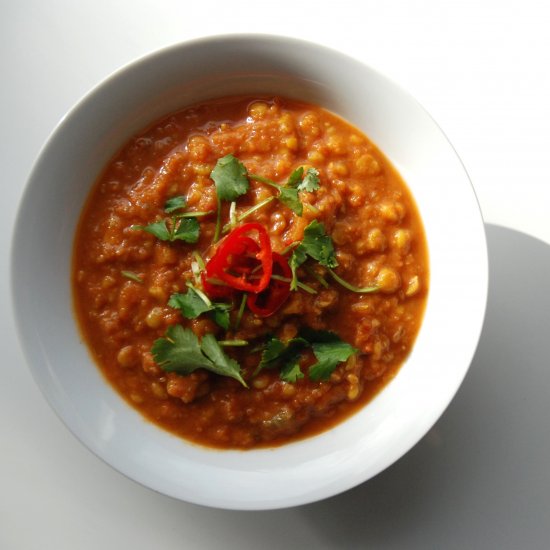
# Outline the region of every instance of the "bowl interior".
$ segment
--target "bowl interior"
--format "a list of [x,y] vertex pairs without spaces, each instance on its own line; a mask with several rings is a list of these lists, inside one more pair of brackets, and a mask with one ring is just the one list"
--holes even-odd
[[[470,364],[481,331],[487,292],[487,256],[483,225],[476,198],[461,162],[438,126],[414,99],[385,77],[352,59],[322,47],[290,39],[264,36],[234,36],[205,39],[175,46],[145,58],[116,73],[91,92],[64,118],[41,152],[29,180],[18,215],[13,246],[12,276],[14,305],[21,342],[33,375],[48,401],[74,434],[101,458],[134,480],[168,495],[201,504],[236,509],[266,509],[301,504],[336,494],[373,476],[399,458],[427,432],[452,399]],[[431,269],[430,291],[425,318],[413,352],[397,376],[368,406],[344,423],[324,434],[279,448],[248,451],[214,451],[191,445],[153,426],[122,401],[101,376],[80,337],[73,312],[70,279],[73,239],[80,212],[90,189],[106,162],[131,135],[165,114],[204,99],[230,95],[255,93],[283,95],[322,105],[350,121],[372,139],[400,171],[417,201],[427,234]]]

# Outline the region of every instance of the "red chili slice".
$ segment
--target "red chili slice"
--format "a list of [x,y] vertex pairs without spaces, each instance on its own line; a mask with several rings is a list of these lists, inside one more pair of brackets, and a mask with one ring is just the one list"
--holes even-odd
[[203,272],[201,274],[202,286],[204,291],[210,299],[218,299],[231,298],[234,292],[234,289],[224,284],[216,284],[209,282],[208,278],[215,279],[215,277],[210,277],[207,273]]
[[[247,299],[247,306],[252,312],[261,317],[266,317],[271,315],[277,311],[284,303],[287,299],[290,293],[290,281],[283,281],[272,278],[268,286],[262,292],[249,295]],[[273,273],[288,279],[292,278],[292,272],[285,257],[277,253],[272,252],[273,264]]]
[[[240,240],[237,247],[234,248],[232,254],[232,271],[242,274],[246,274],[251,273],[253,269],[259,265],[257,260],[250,254],[256,254],[261,248],[252,238],[244,236]],[[234,294],[235,289],[222,282],[216,275],[216,271],[219,267],[213,257],[206,265],[206,271],[201,274],[203,289],[210,298],[230,298]],[[212,281],[217,281],[222,284],[216,284]]]
[[[251,293],[259,293],[267,287],[271,279],[273,259],[270,240],[265,228],[260,223],[247,223],[235,229],[221,241],[214,255],[206,264],[206,279],[216,279],[224,283],[230,288]],[[253,239],[250,235],[256,236],[257,240]]]

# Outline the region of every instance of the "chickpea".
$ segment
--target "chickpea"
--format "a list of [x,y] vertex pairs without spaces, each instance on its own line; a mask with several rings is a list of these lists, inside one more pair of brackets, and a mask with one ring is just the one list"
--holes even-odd
[[257,101],[251,104],[248,110],[250,116],[255,119],[260,119],[264,117],[267,113],[268,109],[268,105],[266,103]]
[[154,329],[159,328],[163,321],[163,311],[161,307],[153,307],[150,311],[146,317],[145,321],[148,327]]
[[372,251],[384,251],[386,247],[386,239],[383,233],[380,228],[372,228],[369,232],[367,236],[367,248]]
[[409,230],[405,229],[397,229],[393,235],[393,244],[399,249],[402,254],[405,254],[409,252],[411,243],[411,234]]
[[405,208],[403,204],[399,202],[383,202],[378,205],[378,210],[381,217],[388,221],[392,223],[396,223],[402,220],[405,214]]
[[382,292],[387,293],[392,293],[396,291],[400,287],[401,281],[400,277],[396,270],[390,267],[385,267],[387,266],[381,268],[376,278],[376,283]]
[[125,368],[129,368],[133,366],[137,363],[138,355],[136,349],[131,345],[127,345],[120,349],[117,355],[117,361],[121,367]]
[[405,294],[408,298],[414,295],[418,292],[420,288],[420,284],[419,277],[415,274],[408,282]]
[[364,154],[357,159],[355,163],[357,172],[361,175],[372,176],[378,175],[380,173],[381,169],[379,164],[373,156],[369,154]]

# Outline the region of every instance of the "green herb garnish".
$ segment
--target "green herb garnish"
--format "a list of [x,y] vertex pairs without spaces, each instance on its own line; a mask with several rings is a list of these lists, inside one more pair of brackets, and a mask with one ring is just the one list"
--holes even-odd
[[358,350],[349,344],[341,340],[335,333],[328,331],[314,331],[306,329],[301,332],[311,344],[317,363],[310,366],[308,373],[310,378],[315,381],[324,380],[328,380],[339,363],[346,361]]
[[205,335],[200,343],[196,335],[189,329],[185,329],[180,325],[173,325],[167,329],[165,337],[157,339],[152,346],[152,353],[155,361],[159,367],[168,372],[174,372],[184,375],[190,374],[199,368],[203,368],[219,375],[230,377],[239,381],[243,386],[248,387],[242,376],[239,364],[234,360],[227,356],[220,345],[212,334]]
[[308,372],[310,379],[317,381],[323,381],[328,379],[339,363],[347,361],[349,357],[358,351],[351,345],[341,340],[339,336],[329,331],[318,331],[310,329],[304,329],[298,337],[291,339],[286,343],[275,337],[270,338],[265,345],[262,353],[260,362],[256,370],[255,374],[264,369],[280,368],[280,379],[289,382],[295,382],[299,379],[305,377],[300,367],[300,363],[303,352],[310,347],[318,362],[309,367]]
[[315,168],[309,168],[306,173],[301,182],[298,186],[298,191],[303,191],[312,192],[318,190],[320,186],[320,182],[319,173]]
[[305,262],[309,257],[318,261],[320,265],[330,268],[338,266],[333,243],[332,238],[326,234],[324,224],[314,220],[305,228],[303,239],[299,245],[294,248],[289,264],[291,268],[293,276],[291,284],[291,289],[295,291],[298,287],[297,268]]
[[186,208],[187,204],[186,196],[177,196],[171,198],[167,200],[164,207],[164,211],[167,213],[172,213],[182,209]]
[[[284,186],[268,178],[255,174],[250,174],[242,162],[241,162],[231,154],[219,159],[211,174],[215,184],[218,200],[218,212],[216,228],[214,236],[214,243],[218,240],[221,233],[228,231],[241,222],[254,212],[277,199],[300,217],[303,213],[303,204],[299,197],[299,192],[313,192],[319,188],[319,174],[316,169],[310,168],[304,173],[304,168],[300,167],[292,172]],[[240,196],[246,193],[249,188],[249,178],[277,189],[277,195],[265,199],[238,216],[230,215],[230,222],[222,228],[221,223],[221,201],[229,201],[233,203]]]
[[[359,287],[348,282],[338,275],[333,268],[338,266],[333,242],[331,237],[326,234],[324,224],[314,220],[304,229],[304,236],[302,241],[294,247],[289,263],[293,275],[291,283],[291,289],[296,290],[302,287],[302,283],[298,280],[297,273],[297,269],[309,258],[316,260],[321,266],[325,267],[328,272],[335,281],[348,290],[358,293],[371,293],[379,290],[378,286],[374,285],[363,287]],[[327,282],[322,277],[311,270],[306,269],[313,277],[317,279],[322,286],[327,287]]]
[[215,184],[217,197],[217,218],[215,231],[213,239],[215,243],[219,238],[221,230],[221,205],[222,201],[232,202],[249,190],[249,184],[246,167],[233,155],[229,154],[218,160],[210,175]]
[[317,169],[309,168],[304,177],[304,167],[299,167],[292,172],[284,186],[266,178],[260,178],[259,176],[251,175],[250,178],[263,182],[276,188],[279,193],[276,198],[283,204],[289,208],[300,217],[303,213],[303,204],[299,197],[299,191],[311,192],[316,191],[319,187],[319,175]]
[[143,283],[143,279],[140,277],[135,273],[131,271],[121,270],[121,275],[135,282],[139,283]]
[[194,319],[205,313],[210,313],[213,319],[219,326],[225,330],[229,330],[231,305],[224,303],[213,303],[202,291],[187,283],[188,289],[186,293],[176,293],[172,294],[168,302],[169,306],[180,311],[185,318]]
[[171,220],[167,221],[166,219],[157,221],[147,225],[132,225],[131,230],[142,230],[151,234],[160,240],[169,242],[182,241],[192,244],[198,242],[200,230],[199,223],[195,218],[209,214],[211,212],[191,212],[174,214],[179,210],[186,208],[186,200],[184,196],[179,196],[169,199],[165,204],[164,211],[168,214],[172,214]]
[[262,353],[260,362],[257,368],[257,372],[265,368],[269,369],[274,368],[279,368],[290,362],[294,362],[300,354],[304,347],[308,345],[308,341],[303,338],[299,337],[291,339],[285,343],[278,338],[273,337],[268,340]]

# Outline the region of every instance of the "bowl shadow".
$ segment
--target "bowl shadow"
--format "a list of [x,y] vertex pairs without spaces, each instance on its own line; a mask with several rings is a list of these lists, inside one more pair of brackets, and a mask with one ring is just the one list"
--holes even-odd
[[[550,537],[550,368],[550,246],[532,237],[504,227],[486,224],[490,276],[487,312],[479,344],[467,377],[450,406],[433,428],[407,455],[378,476],[356,488],[331,499],[294,509],[319,534],[324,548],[501,548],[547,548]],[[466,280],[462,292],[469,292]]]

